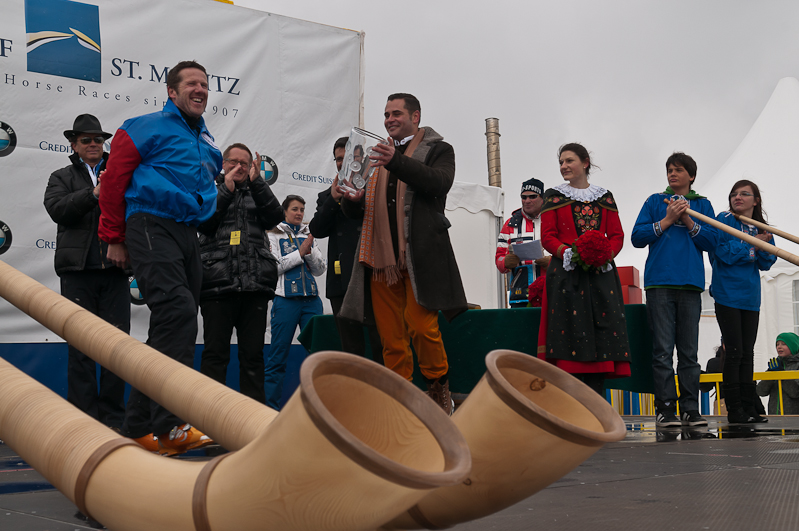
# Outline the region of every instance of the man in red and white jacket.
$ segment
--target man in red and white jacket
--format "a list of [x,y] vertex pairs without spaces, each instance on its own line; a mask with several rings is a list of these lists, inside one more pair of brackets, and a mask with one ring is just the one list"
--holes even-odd
[[522,208],[514,211],[509,219],[504,224],[499,234],[495,258],[495,264],[501,273],[513,272],[510,284],[509,302],[511,307],[526,307],[528,303],[528,287],[539,275],[544,274],[540,265],[536,265],[535,261],[523,261],[510,251],[510,245],[522,243],[540,239],[540,212],[543,205],[543,197],[544,186],[542,181],[533,178],[526,181],[522,184],[521,192]]

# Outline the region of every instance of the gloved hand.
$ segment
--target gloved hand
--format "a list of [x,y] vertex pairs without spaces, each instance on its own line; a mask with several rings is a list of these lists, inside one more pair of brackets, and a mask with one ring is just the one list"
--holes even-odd
[[504,259],[504,265],[506,269],[512,269],[516,268],[519,264],[520,260],[518,256],[514,254],[509,252]]
[[784,370],[784,366],[781,358],[776,357],[769,360],[768,365],[768,371],[780,371]]

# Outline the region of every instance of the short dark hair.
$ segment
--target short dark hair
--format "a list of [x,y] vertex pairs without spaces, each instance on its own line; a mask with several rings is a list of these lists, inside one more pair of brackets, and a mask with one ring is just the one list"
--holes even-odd
[[674,152],[667,160],[665,165],[667,170],[669,165],[673,165],[683,167],[689,175],[691,177],[695,179],[697,171],[697,165],[693,158],[682,152]]
[[579,159],[583,162],[587,162],[586,173],[587,177],[589,175],[592,168],[600,168],[591,162],[589,152],[585,147],[578,143],[566,143],[568,144],[561,145],[558,151],[558,159],[564,151],[570,151],[576,154]]
[[396,93],[389,95],[387,101],[393,101],[399,99],[404,100],[404,106],[407,111],[411,115],[418,110],[421,115],[421,106],[419,100],[414,96],[410,94],[406,93]]
[[282,208],[285,212],[293,201],[297,201],[304,205],[306,204],[305,200],[301,196],[297,195],[288,195],[281,204]]
[[167,87],[176,90],[181,80],[180,72],[185,69],[190,68],[200,69],[207,77],[207,72],[205,68],[194,60],[191,61],[182,61],[178,63],[170,69],[167,75]]
[[238,149],[246,151],[249,155],[251,160],[253,159],[253,154],[247,146],[242,143],[234,143],[229,146],[224,150],[223,154],[223,158],[226,159],[233,148]]
[[348,137],[342,137],[338,139],[337,139],[334,144],[333,149],[334,157],[335,155],[335,151],[338,149],[345,149],[348,141]]
[[[758,185],[749,180],[739,180],[732,186],[731,193],[732,193],[746,186],[751,187],[754,197],[758,200],[754,207],[752,217],[755,220],[767,225],[766,214],[762,207],[762,198]],[[731,203],[732,197],[728,199],[730,212],[732,212],[732,205]],[[762,233],[762,230],[758,231]]]

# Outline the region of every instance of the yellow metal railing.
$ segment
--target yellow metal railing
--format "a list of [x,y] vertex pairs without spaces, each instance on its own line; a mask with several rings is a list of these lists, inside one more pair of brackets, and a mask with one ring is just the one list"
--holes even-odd
[[[784,414],[782,386],[782,380],[799,380],[799,370],[797,371],[781,371],[755,372],[753,376],[754,381],[767,380],[776,380],[778,383],[778,389],[780,409],[780,415]],[[721,411],[719,391],[720,383],[724,382],[722,373],[704,373],[700,375],[700,383],[715,383],[716,398],[716,411]],[[650,415],[655,416],[654,395],[647,393],[637,393],[639,402],[640,414],[645,416]],[[611,389],[610,397],[612,406],[619,414],[623,414],[624,408],[624,395],[625,391],[615,389]],[[679,397],[679,383],[678,378],[675,374],[675,383]],[[679,403],[677,414],[679,415]]]

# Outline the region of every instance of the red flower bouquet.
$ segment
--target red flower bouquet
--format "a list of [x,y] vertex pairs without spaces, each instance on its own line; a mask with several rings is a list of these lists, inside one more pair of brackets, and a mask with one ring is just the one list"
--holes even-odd
[[541,275],[533,282],[528,286],[528,300],[532,307],[542,307],[542,300],[543,292],[545,285],[545,275]]
[[596,230],[589,230],[575,240],[572,246],[572,254],[571,261],[582,267],[584,271],[601,268],[611,261],[612,257],[612,251],[610,243],[607,237],[602,233]]

